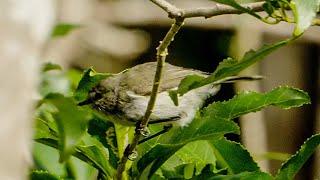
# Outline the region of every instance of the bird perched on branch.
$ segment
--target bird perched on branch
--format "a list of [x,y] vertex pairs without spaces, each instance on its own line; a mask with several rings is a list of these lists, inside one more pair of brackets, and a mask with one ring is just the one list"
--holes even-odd
[[[155,62],[150,62],[148,63],[140,64],[121,73],[110,77],[104,80],[89,92],[89,99],[79,105],[87,104],[89,102],[93,104],[93,108],[103,113],[111,121],[125,125],[133,126],[142,119],[145,113],[152,89],[157,63]],[[204,104],[207,99],[215,95],[220,89],[220,85],[214,85],[210,84],[194,89],[179,97],[179,105],[177,106],[174,104],[169,95],[168,91],[177,89],[182,79],[189,75],[197,75],[207,77],[208,73],[197,70],[179,67],[166,63],[164,67],[161,79],[161,82],[154,108],[150,117],[149,124],[162,123],[167,123],[180,126],[186,126],[192,121],[196,113]],[[241,79],[240,77],[234,76],[236,80]],[[229,78],[229,82],[231,80],[234,78]]]

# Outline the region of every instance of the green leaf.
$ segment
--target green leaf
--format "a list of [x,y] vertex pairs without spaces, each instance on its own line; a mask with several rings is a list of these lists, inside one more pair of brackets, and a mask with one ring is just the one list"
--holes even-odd
[[60,65],[49,62],[47,63],[45,63],[42,68],[42,72],[45,72],[53,70],[62,70],[61,66]]
[[156,145],[139,160],[137,165],[140,172],[144,171],[150,164],[152,168],[148,169],[148,172],[150,178],[156,170],[177,151],[185,145],[191,142],[199,140],[217,139],[221,138],[224,134],[231,133],[239,133],[239,127],[234,122],[230,121],[220,120],[216,120],[209,117],[203,117],[197,116],[192,122],[189,126],[183,128],[179,127],[173,129],[166,134],[162,136],[158,139],[157,143],[163,143]]
[[250,154],[241,144],[236,142],[230,141],[224,138],[221,139],[216,141],[210,141],[210,145],[212,146],[214,153],[217,157],[217,161],[223,166],[221,167],[226,167],[228,170],[229,174],[237,174],[243,172],[251,172],[260,171],[260,169],[257,164],[253,159]]
[[233,119],[247,113],[254,112],[258,111],[267,106],[271,105],[286,109],[289,109],[293,107],[299,107],[305,104],[310,104],[310,98],[307,93],[297,89],[288,87],[280,87],[266,93],[248,92],[244,92],[235,96],[235,97],[230,100],[223,102],[218,102],[208,106],[205,110],[209,116],[214,117],[217,119],[221,119],[228,120]]
[[263,5],[263,7],[265,11],[266,12],[267,12],[270,17],[273,13],[274,13],[275,9],[272,5],[270,1],[266,1]]
[[181,164],[173,168],[175,169],[171,170],[167,170],[163,168],[161,170],[162,175],[167,179],[191,179],[194,175],[195,168],[193,163],[189,163],[191,164]]
[[39,118],[37,118],[35,122],[36,125],[35,128],[34,138],[36,139],[47,138],[53,139],[57,139],[56,132],[55,132],[50,129],[50,125],[47,124],[49,123],[44,120]]
[[205,79],[205,77],[197,75],[188,75],[187,77],[182,80],[181,81],[178,87],[178,92],[181,94],[185,94],[181,92],[187,92],[189,91],[189,87],[193,87],[195,82],[200,82]]
[[59,73],[53,73],[45,72],[41,74],[41,83],[39,89],[40,94],[44,97],[49,94],[52,93],[58,93],[63,94],[68,96],[71,95],[72,91],[71,90],[71,84],[69,80],[65,75],[65,74],[61,72]]
[[261,19],[261,17],[254,11],[248,8],[244,7],[240,4],[234,0],[212,0],[219,3],[228,5],[243,12],[247,13],[259,19]]
[[222,175],[210,177],[210,176],[203,175],[193,179],[197,180],[201,180],[203,179],[210,180],[273,180],[272,176],[270,174],[262,172],[244,172],[239,174],[233,175]]
[[240,61],[230,58],[223,60],[212,74],[206,78],[201,79],[201,78],[196,79],[189,76],[186,77],[187,80],[182,80],[177,91],[180,95],[182,95],[193,89],[198,88],[202,86],[216,82],[223,79],[224,78],[238,74],[238,73],[247,68],[253,64],[261,60],[269,54],[279,48],[282,47],[292,41],[294,39],[289,39],[287,40],[281,41],[274,44],[268,45],[263,46],[262,48],[256,51],[252,51],[252,50],[246,53]]
[[33,144],[33,154],[34,167],[36,167],[38,169],[45,170],[57,176],[62,177],[66,177],[67,172],[66,171],[65,164],[58,163],[59,157],[59,153],[57,149],[53,148],[43,144],[36,142],[34,143]]
[[118,156],[118,152],[116,134],[114,124],[110,122],[106,121],[103,120],[97,117],[93,117],[95,118],[89,122],[89,124],[88,133],[93,137],[94,137],[100,141],[103,145],[103,146],[109,150],[109,163],[113,166],[111,167],[116,168],[119,160]]
[[[98,141],[91,137],[87,134],[81,139],[84,141],[82,141],[76,146],[74,151],[72,155],[85,162],[96,168],[106,176],[111,178],[115,171],[109,163],[108,160],[109,156],[108,155],[108,150],[104,148],[102,144]],[[57,140],[53,139],[44,138],[40,139],[36,139],[36,142],[58,149],[59,149],[59,145]]]
[[82,26],[80,25],[74,24],[60,23],[62,24],[57,24],[54,28],[51,34],[51,37],[59,37],[64,36],[71,32],[73,30],[77,28],[79,28]]
[[277,180],[292,179],[294,179],[294,177],[298,172],[304,164],[311,156],[319,145],[320,143],[320,134],[316,134],[311,137],[305,141],[303,145],[301,146],[300,150],[287,161],[282,165],[277,174],[276,177]]
[[51,103],[57,108],[57,112],[53,114],[57,124],[59,132],[59,143],[60,157],[60,161],[64,161],[74,152],[76,144],[77,145],[81,139],[81,137],[85,134],[87,127],[87,121],[91,118],[91,114],[87,111],[78,107],[72,98],[67,98],[60,94],[49,94],[46,98],[47,101]]
[[[37,131],[41,131],[39,133],[43,135],[39,137],[45,138],[49,138],[53,137],[57,138],[58,136],[58,130],[57,125],[53,116],[52,113],[56,112],[57,110],[55,106],[49,103],[43,101],[43,103],[36,109],[35,114],[35,128],[36,132],[35,134],[37,138]],[[45,135],[47,134],[48,136]]]
[[[156,143],[160,143],[162,144],[157,144],[139,160],[137,165],[139,172],[143,172],[146,168],[149,172],[149,177],[169,158],[178,150],[188,143],[199,140],[219,140],[224,134],[231,133],[239,133],[238,126],[233,122],[231,120],[244,114],[257,111],[267,106],[272,105],[287,109],[300,106],[304,104],[310,103],[310,98],[305,92],[293,88],[285,87],[279,87],[267,93],[246,92],[235,96],[233,99],[223,102],[217,102],[210,105],[199,114],[194,119],[189,126],[181,128],[178,127],[174,128],[164,135],[157,139]],[[249,166],[253,169],[254,165]]]
[[88,97],[88,92],[94,87],[102,80],[110,76],[112,76],[112,74],[106,73],[98,73],[96,72],[91,68],[84,70],[82,77],[74,94],[74,98],[79,102],[86,100]]
[[62,179],[46,171],[36,170],[34,171],[32,171],[29,177],[30,180],[60,180]]
[[210,144],[206,141],[196,141],[187,144],[179,150],[171,157],[165,162],[161,168],[162,172],[163,170],[170,171],[176,171],[175,168],[182,164],[186,164],[190,166],[192,165],[195,170],[196,175],[200,174],[203,169],[207,164],[211,164],[215,166],[216,160],[213,149]]
[[254,159],[261,160],[270,160],[285,161],[290,157],[291,157],[291,154],[279,152],[267,152],[265,153],[256,155],[252,155],[256,158]]
[[76,89],[81,79],[82,75],[82,71],[81,71],[74,69],[69,69],[66,73],[66,75],[69,80],[71,85],[72,92],[73,94]]
[[108,149],[104,148],[102,144],[98,141],[87,134],[83,139],[83,140],[80,145],[77,146],[76,150],[86,157],[86,158],[91,160],[89,162],[93,163],[95,167],[99,167],[97,168],[104,173],[107,177],[111,177],[115,174],[115,170],[111,165],[108,160],[109,160],[109,153]]
[[319,11],[320,1],[320,0],[292,0],[291,3],[292,8],[293,10],[296,23],[296,26],[294,31],[294,35],[297,36],[301,35],[309,26],[311,26],[313,20],[316,16],[317,12]]
[[179,104],[178,98],[178,94],[177,91],[173,90],[169,90],[168,93],[169,93],[169,97],[170,97],[174,104],[174,105],[178,106]]
[[[79,180],[88,180],[92,179],[92,180],[97,177],[98,171],[98,170],[88,163],[81,160],[75,157],[71,157],[69,161],[68,160],[69,167],[71,167],[73,173],[74,171],[74,179]],[[70,175],[69,176],[70,178]]]
[[[66,96],[71,96],[73,93],[80,80],[81,74],[79,71],[72,69],[65,71],[61,71],[61,67],[59,65],[51,63],[47,63],[42,66],[41,81],[41,83],[38,90],[42,96],[43,97],[44,97],[48,94],[53,93],[60,93],[65,95]],[[56,72],[50,73],[55,70]]]

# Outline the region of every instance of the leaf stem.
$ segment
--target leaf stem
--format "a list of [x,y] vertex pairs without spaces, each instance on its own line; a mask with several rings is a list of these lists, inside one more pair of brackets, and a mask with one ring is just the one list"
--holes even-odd
[[176,18],[174,23],[171,27],[162,41],[160,41],[160,44],[157,49],[157,66],[153,84],[152,90],[148,104],[145,114],[143,118],[137,125],[135,130],[135,134],[131,143],[126,148],[118,166],[117,170],[116,179],[121,180],[125,169],[126,163],[128,161],[130,154],[132,154],[138,144],[143,132],[147,127],[156,101],[157,95],[161,81],[162,74],[165,63],[166,57],[168,53],[167,49],[171,42],[173,41],[174,37],[179,30],[183,24],[184,20],[183,18]]

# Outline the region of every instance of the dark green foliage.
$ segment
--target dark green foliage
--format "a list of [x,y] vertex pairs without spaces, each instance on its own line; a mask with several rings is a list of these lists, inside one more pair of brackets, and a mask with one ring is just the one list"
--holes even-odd
[[60,180],[62,179],[54,175],[49,173],[49,172],[44,171],[40,171],[36,170],[37,171],[32,171],[30,174],[29,179],[32,180]]
[[88,92],[94,87],[102,80],[112,75],[108,73],[97,73],[91,68],[85,70],[82,77],[74,94],[74,98],[79,102],[86,100],[88,96]]

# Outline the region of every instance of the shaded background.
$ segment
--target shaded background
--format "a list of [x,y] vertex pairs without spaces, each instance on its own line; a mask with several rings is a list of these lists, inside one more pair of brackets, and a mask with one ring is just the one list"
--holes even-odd
[[[98,71],[111,72],[118,72],[123,69],[141,63],[154,60],[157,46],[169,28],[172,20],[168,19],[166,13],[148,1],[134,0],[129,1],[123,0],[116,1],[106,0],[95,1],[79,0],[60,1],[58,22],[63,22],[84,24],[84,26],[74,31],[66,37],[54,39],[48,44],[44,59],[55,61],[67,67],[75,67],[81,69],[92,66]],[[238,120],[242,127],[242,137],[231,136],[232,139],[242,141],[259,161],[260,166],[265,170],[274,174],[281,164],[281,160],[266,160],[268,155],[274,157],[269,152],[277,152],[293,154],[306,138],[319,131],[320,118],[319,111],[319,80],[320,44],[319,28],[313,26],[296,42],[277,51],[255,66],[247,70],[243,74],[259,74],[265,76],[264,80],[258,82],[240,83],[223,87],[216,99],[226,99],[232,97],[235,91],[245,90],[268,91],[280,85],[286,85],[296,87],[307,91],[311,96],[312,104],[296,109],[286,111],[271,107],[261,112],[249,114]],[[275,25],[267,25],[247,15],[226,15],[208,19],[201,18],[187,19],[185,25],[176,37],[169,50],[168,62],[176,65],[198,69],[203,71],[212,72],[220,61],[229,56],[240,57],[248,50],[260,47],[264,44],[282,40],[290,36],[293,29],[293,25],[282,23]],[[319,158],[314,155],[297,177],[297,179],[314,179],[320,176]],[[174,0],[170,1],[179,7],[194,7],[209,6],[212,2],[204,0],[193,1],[189,0]]]

